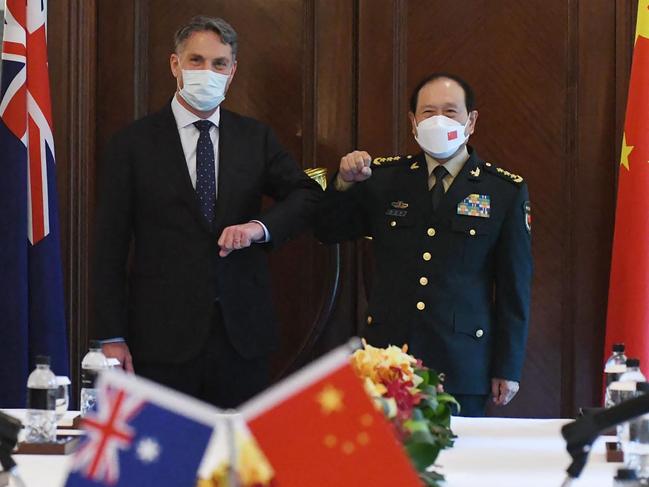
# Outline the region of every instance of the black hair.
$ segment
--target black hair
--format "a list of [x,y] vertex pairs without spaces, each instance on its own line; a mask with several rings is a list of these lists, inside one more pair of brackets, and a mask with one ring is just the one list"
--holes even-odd
[[465,80],[458,76],[453,74],[441,72],[436,72],[427,76],[419,82],[413,91],[410,98],[410,110],[415,114],[417,106],[420,91],[423,87],[432,82],[444,78],[449,79],[459,84],[463,90],[465,95],[465,102],[466,108],[469,113],[476,108],[475,94],[471,86]]

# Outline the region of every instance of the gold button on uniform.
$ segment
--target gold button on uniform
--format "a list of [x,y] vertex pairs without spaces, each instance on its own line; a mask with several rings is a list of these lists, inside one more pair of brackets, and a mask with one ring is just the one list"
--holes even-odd
[[477,329],[475,333],[475,335],[477,338],[481,338],[484,334],[484,331],[481,329]]
[[419,281],[422,286],[426,286],[428,283],[428,279],[425,277],[421,277]]
[[416,306],[419,311],[420,309],[420,311],[425,309],[425,303],[420,301],[419,301]]
[[397,221],[391,220],[393,221],[389,221],[391,222],[389,223],[391,227],[395,227],[397,223],[395,222]]
[[436,232],[434,228],[430,227],[432,228],[428,228],[427,232],[428,236],[432,237],[435,236]]
[[426,251],[423,255],[423,260],[428,261],[430,261],[432,257],[431,253],[427,252]]
[[368,325],[372,324],[373,319],[371,315],[368,315],[366,320]]
[[470,229],[469,233],[471,236],[475,236],[476,234],[476,230],[474,229]]

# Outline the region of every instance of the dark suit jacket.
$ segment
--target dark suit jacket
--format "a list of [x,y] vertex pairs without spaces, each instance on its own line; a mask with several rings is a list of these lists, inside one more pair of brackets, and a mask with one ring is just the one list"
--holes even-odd
[[[521,179],[483,161],[470,149],[471,156],[444,196],[436,213],[432,208],[432,199],[427,184],[427,165],[423,154],[373,163],[373,177],[344,192],[338,192],[330,185],[319,213],[317,235],[323,242],[336,242],[366,235],[372,236],[376,267],[366,323],[363,332],[369,343],[379,346],[409,344],[411,353],[423,360],[424,364],[446,374],[446,389],[456,394],[485,394],[489,392],[491,377],[520,380],[528,326],[532,264],[530,234],[526,225],[527,186]],[[469,216],[457,207],[468,195],[483,195],[483,206],[488,199],[488,217]]]
[[[171,106],[167,105],[163,110],[135,122],[116,135],[109,144],[100,173],[96,219],[94,266],[95,329],[97,338],[124,337],[137,361],[181,362],[197,355],[208,336],[215,297],[219,299],[226,329],[235,348],[246,358],[267,355],[277,344],[276,318],[271,301],[267,249],[282,244],[306,227],[322,193],[320,187],[303,173],[292,158],[282,148],[269,128],[258,121],[221,109],[219,132],[219,168],[217,209],[213,227],[202,217],[188,171]],[[272,240],[270,244],[254,244],[246,249],[235,251],[225,258],[218,257],[217,239],[226,226],[248,222],[253,218],[266,224]],[[277,202],[262,212],[262,195],[268,195]],[[134,252],[129,271],[127,264],[130,242]]]

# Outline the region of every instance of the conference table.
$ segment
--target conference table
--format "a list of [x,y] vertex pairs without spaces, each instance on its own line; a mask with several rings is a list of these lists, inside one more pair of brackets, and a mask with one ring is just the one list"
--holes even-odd
[[[458,437],[453,448],[442,452],[436,461],[438,470],[446,476],[446,487],[560,487],[565,477],[565,471],[571,460],[565,449],[565,443],[560,434],[560,428],[571,420],[563,419],[464,418],[453,417],[452,428]],[[21,471],[26,487],[59,487],[64,485],[67,471],[72,456],[16,455],[15,459]],[[600,437],[594,445],[586,467],[580,478],[571,483],[576,487],[610,487],[616,471],[622,465],[617,463],[607,463],[605,457],[605,441],[611,437]],[[5,411],[22,419],[21,411]],[[313,486],[319,485],[315,479]]]

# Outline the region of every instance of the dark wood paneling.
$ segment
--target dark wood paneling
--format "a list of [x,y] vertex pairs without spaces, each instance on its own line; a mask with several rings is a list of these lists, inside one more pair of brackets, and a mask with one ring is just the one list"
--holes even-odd
[[57,170],[62,255],[66,304],[70,342],[71,373],[73,382],[73,405],[77,396],[80,359],[87,345],[87,327],[89,316],[88,292],[90,223],[92,219],[92,202],[94,198],[95,147],[94,142],[95,87],[96,57],[95,52],[96,30],[96,8],[94,0],[62,0],[57,2],[50,2],[48,14],[48,50]]
[[[342,155],[358,147],[379,156],[416,151],[407,117],[409,90],[428,72],[443,70],[459,73],[476,87],[480,117],[472,142],[482,156],[526,177],[533,201],[535,270],[530,338],[520,397],[498,415],[562,416],[598,399],[617,165],[629,71],[636,0],[561,0],[503,1],[473,0],[284,0],[59,0],[50,2],[49,42],[67,308],[71,330],[73,374],[76,378],[80,356],[86,346],[88,318],[88,256],[94,194],[94,164],[110,135],[134,119],[166,104],[176,87],[168,65],[176,26],[197,13],[220,16],[230,21],[240,34],[239,69],[224,106],[269,123],[303,167],[325,166],[333,174]],[[304,236],[272,255],[274,293],[283,324],[283,345],[275,363],[277,372],[289,366],[327,310],[337,254]],[[336,307],[314,351],[322,353],[354,332],[365,310],[365,286],[372,268],[367,241],[343,245]]]
[[[571,176],[573,199],[569,216],[572,236],[572,306],[575,329],[572,354],[565,356],[565,361],[573,359],[573,379],[563,413],[567,415],[576,414],[575,406],[597,403],[601,398],[601,372],[603,360],[603,347],[611,247],[615,202],[614,184],[618,165],[616,118],[616,25],[610,19],[615,18],[616,2],[597,0],[590,2],[580,2],[578,11],[579,27],[577,34],[578,47],[574,52],[577,78],[574,91],[576,103],[575,118],[575,156],[570,165],[573,169]],[[590,376],[592,380],[582,380]]]

